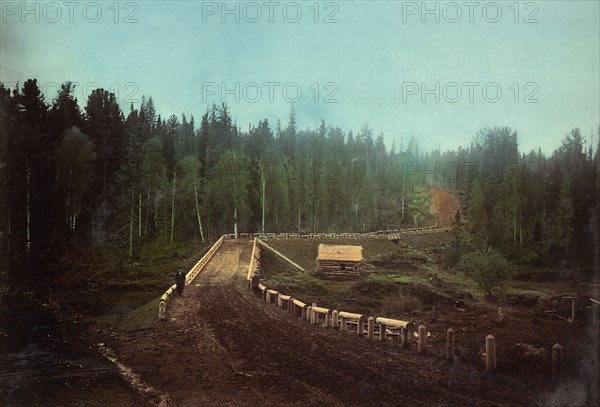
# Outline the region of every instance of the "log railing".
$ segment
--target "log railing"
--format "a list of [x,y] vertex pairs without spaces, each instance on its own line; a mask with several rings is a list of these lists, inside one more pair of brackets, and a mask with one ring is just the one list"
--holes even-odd
[[247,275],[247,280],[248,288],[251,288],[251,281],[253,276],[258,272],[260,261],[260,254],[261,256],[260,248],[257,243],[257,238],[254,238],[254,242],[251,257]]
[[[216,252],[221,246],[225,237],[221,236],[199,261],[190,269],[186,275],[185,284],[188,285],[192,282],[206,265],[212,258]],[[171,302],[173,295],[176,290],[176,286],[174,283],[161,297],[159,303],[159,319],[163,321],[166,317],[166,312],[168,304]]]
[[[381,239],[398,240],[401,236],[422,235],[440,233],[451,231],[452,227],[439,227],[435,225],[426,227],[416,228],[394,229],[360,233],[356,232],[352,233],[348,232],[340,233],[310,233],[306,234],[292,233],[284,232],[286,233],[242,233],[238,234],[237,238],[244,239],[251,239],[258,238],[264,241],[267,240],[304,239],[360,239],[364,238],[373,239]],[[236,234],[228,234],[224,235],[224,239],[236,239]]]

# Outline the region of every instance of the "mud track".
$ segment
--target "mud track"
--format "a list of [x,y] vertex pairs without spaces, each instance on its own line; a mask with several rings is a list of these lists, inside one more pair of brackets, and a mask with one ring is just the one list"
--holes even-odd
[[245,279],[252,246],[251,241],[225,241],[222,247],[192,284],[187,287],[183,297],[177,297],[169,306],[166,321],[157,321],[152,328],[131,333],[111,343],[121,361],[138,373],[146,383],[161,392],[171,406],[314,406],[429,405],[481,405],[526,404],[532,401],[509,390],[520,386],[506,379],[492,379],[469,365],[447,366],[440,354],[417,355],[414,342],[409,350],[403,350],[397,344],[372,341],[351,334],[309,325],[272,305],[265,304],[246,289]]
[[432,188],[431,191],[431,212],[437,220],[437,227],[448,227],[452,226],[456,212],[459,207],[459,202],[454,192],[439,188]]

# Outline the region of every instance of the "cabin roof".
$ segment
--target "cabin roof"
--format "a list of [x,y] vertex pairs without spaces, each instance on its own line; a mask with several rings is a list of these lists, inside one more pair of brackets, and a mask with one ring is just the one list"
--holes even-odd
[[362,252],[363,246],[339,245],[331,245],[319,244],[317,260],[349,261],[354,262],[359,262],[363,260]]

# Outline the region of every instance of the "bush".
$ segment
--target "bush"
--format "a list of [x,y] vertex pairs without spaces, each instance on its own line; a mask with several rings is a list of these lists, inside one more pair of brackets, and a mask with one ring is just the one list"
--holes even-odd
[[508,280],[512,274],[512,267],[504,257],[495,249],[490,248],[484,253],[479,251],[468,253],[461,258],[460,264],[460,268],[466,272],[470,277],[474,279],[487,295],[491,297],[498,288],[502,286],[502,283]]

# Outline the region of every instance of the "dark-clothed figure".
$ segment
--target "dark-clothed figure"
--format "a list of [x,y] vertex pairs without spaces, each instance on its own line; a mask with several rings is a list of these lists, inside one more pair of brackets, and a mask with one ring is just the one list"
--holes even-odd
[[253,290],[256,297],[257,296],[258,297],[260,292],[259,288],[260,276],[259,274],[254,274],[251,281]]
[[177,292],[180,297],[183,293],[184,288],[185,284],[185,275],[182,268],[180,267],[177,272],[175,277],[176,287]]

